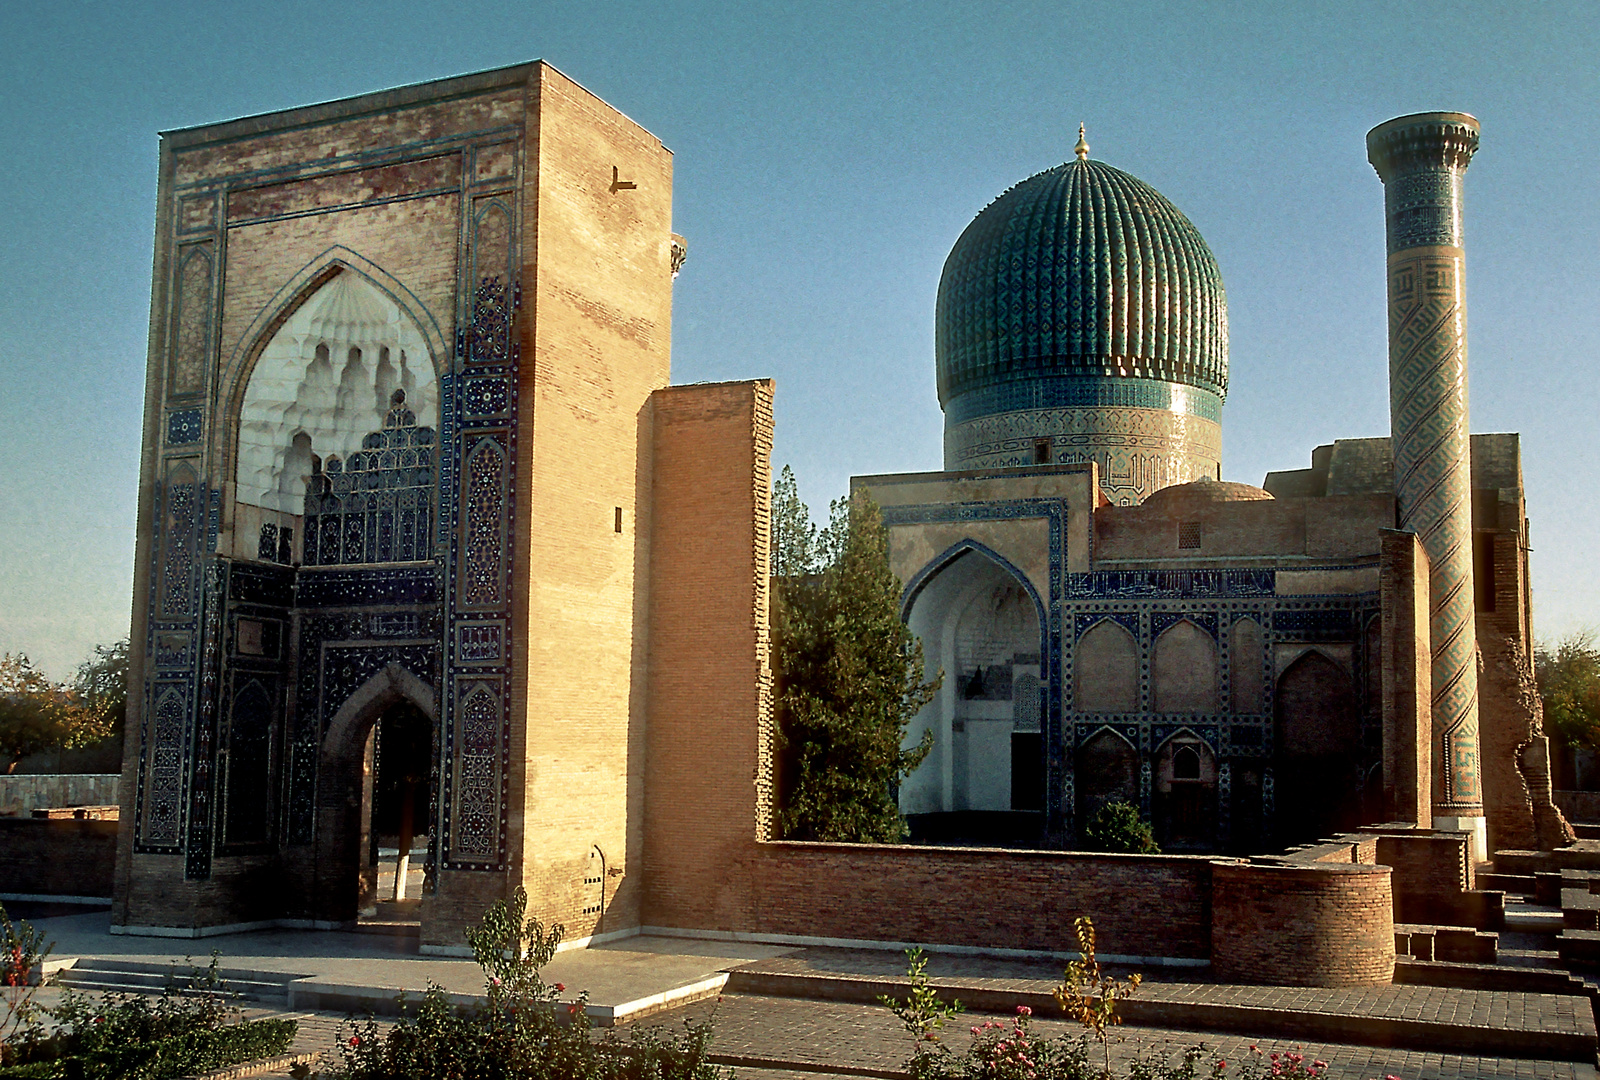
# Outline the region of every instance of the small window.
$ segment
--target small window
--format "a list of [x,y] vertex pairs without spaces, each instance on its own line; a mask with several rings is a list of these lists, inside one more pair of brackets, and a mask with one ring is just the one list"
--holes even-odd
[[614,531],[619,534],[623,532],[623,509],[620,507],[614,507]]
[[1200,549],[1202,540],[1201,522],[1194,522],[1181,522],[1178,527],[1178,549]]
[[1051,447],[1051,441],[1047,439],[1038,439],[1034,441],[1033,458],[1034,464],[1046,464],[1052,461]]
[[1173,780],[1196,781],[1200,780],[1200,757],[1196,749],[1192,746],[1185,745],[1176,747],[1173,758]]

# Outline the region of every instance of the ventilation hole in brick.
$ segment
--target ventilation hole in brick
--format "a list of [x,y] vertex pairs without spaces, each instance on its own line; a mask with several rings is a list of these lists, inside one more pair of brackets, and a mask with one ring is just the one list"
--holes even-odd
[[1202,533],[1200,522],[1181,522],[1178,527],[1178,548],[1183,549],[1197,549],[1201,547]]

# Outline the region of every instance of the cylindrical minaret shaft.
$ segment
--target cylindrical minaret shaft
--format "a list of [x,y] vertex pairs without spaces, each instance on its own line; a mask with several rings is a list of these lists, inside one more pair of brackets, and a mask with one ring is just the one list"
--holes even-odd
[[1485,859],[1478,731],[1477,658],[1473,572],[1462,195],[1463,176],[1479,143],[1479,122],[1467,113],[1418,113],[1390,120],[1367,133],[1369,159],[1385,185],[1392,444],[1400,527],[1417,533],[1431,563],[1433,810],[1435,828],[1472,831],[1476,858]]

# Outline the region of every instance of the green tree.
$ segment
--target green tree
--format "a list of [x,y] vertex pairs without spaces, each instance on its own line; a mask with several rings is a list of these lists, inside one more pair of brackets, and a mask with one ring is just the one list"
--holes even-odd
[[9,775],[24,756],[56,748],[72,749],[100,742],[120,731],[126,704],[126,641],[110,647],[96,648],[96,656],[83,664],[75,687],[53,682],[23,653],[0,655],[0,761]]
[[1600,648],[1596,644],[1594,631],[1583,629],[1569,634],[1554,644],[1541,644],[1535,649],[1534,666],[1547,730],[1573,747],[1600,750]]
[[887,530],[877,507],[865,493],[833,503],[829,527],[818,534],[796,492],[792,472],[786,467],[774,489],[774,565],[784,571],[775,577],[773,613],[773,659],[780,744],[781,829],[786,838],[846,842],[895,842],[907,833],[893,793],[899,782],[920,764],[932,747],[931,733],[911,748],[901,748],[908,723],[936,692],[940,678],[924,683],[921,645],[899,618],[900,583],[889,567]]
[[73,687],[77,700],[95,722],[105,729],[108,736],[120,733],[125,722],[127,705],[129,640],[125,638],[109,646],[96,645],[92,656],[80,664]]

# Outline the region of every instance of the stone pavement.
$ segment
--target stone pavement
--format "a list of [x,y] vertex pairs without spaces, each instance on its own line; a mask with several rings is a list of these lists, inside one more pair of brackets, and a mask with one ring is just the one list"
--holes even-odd
[[[1198,981],[1195,973],[1156,972],[1122,1008],[1125,1021],[1149,1027],[1259,1034],[1347,1043],[1594,1061],[1597,1031],[1587,997],[1400,984],[1380,987],[1339,989],[1230,985]],[[807,948],[734,968],[727,991],[872,1004],[881,995],[906,997],[905,959],[883,951]],[[934,954],[928,957],[927,972],[933,985],[977,1010],[1004,1012],[1025,1004],[1041,1016],[1055,1012],[1052,990],[1062,977],[1059,966],[1041,962]]]
[[[113,967],[165,969],[174,964],[183,971],[208,963],[212,950],[217,951],[219,967],[230,978],[275,980],[284,986],[289,1008],[351,1012],[384,1011],[402,991],[414,997],[435,983],[462,1001],[481,997],[483,982],[479,967],[469,959],[418,955],[415,937],[329,931],[265,930],[198,939],[159,938],[109,934],[109,913],[102,911],[37,919],[34,923],[55,946],[51,960],[87,959]],[[720,991],[729,968],[789,951],[778,946],[678,938],[634,937],[590,948],[560,952],[544,971],[546,981],[589,991],[589,1015],[601,1024]]]
[[[1124,1059],[1140,1048],[1208,1043],[1235,1060],[1253,1039],[1275,1039],[1278,1049],[1302,1041],[1348,1076],[1514,1076],[1594,1077],[1595,1029],[1587,998],[1407,985],[1347,990],[1230,986],[1204,982],[1202,971],[1152,971],[1137,995],[1125,1005]],[[768,1066],[754,1080],[779,1080],[777,1073],[820,1069],[868,1074],[897,1074],[910,1049],[892,1014],[871,1003],[878,992],[905,994],[905,958],[897,952],[788,947],[674,938],[638,937],[560,954],[544,971],[545,980],[591,991],[591,1018],[628,1023],[655,1011],[653,1022],[673,1023],[712,1006],[685,1004],[698,995],[715,996],[727,982],[718,1014],[718,1051],[746,1068]],[[213,948],[223,970],[276,974],[291,991],[271,1011],[305,1016],[298,1048],[330,1049],[341,1017],[381,1010],[401,990],[414,994],[435,982],[465,1000],[481,993],[481,974],[471,960],[417,956],[415,938],[338,932],[264,931],[197,940],[111,936],[105,911],[38,919],[37,926],[57,943],[54,956],[115,965],[204,963]],[[1060,962],[930,954],[929,975],[980,1012],[1008,1013],[1018,1004],[1029,1004],[1043,1017],[1060,974]],[[1041,1033],[1073,1030],[1063,1021],[1039,1019]],[[969,1025],[962,1025],[953,1038],[960,1045]]]
[[[721,1002],[699,1002],[624,1025],[657,1025],[671,1029],[686,1019],[714,1015],[716,1036],[713,1050],[719,1061],[732,1065],[739,1080],[821,1080],[824,1075],[900,1077],[912,1046],[895,1017],[881,1006],[727,994]],[[1204,1044],[1208,1051],[1203,1066],[1219,1057],[1233,1065],[1247,1057],[1253,1044],[1263,1053],[1292,1051],[1329,1062],[1328,1080],[1369,1080],[1392,1074],[1406,1080],[1488,1080],[1492,1078],[1525,1078],[1543,1080],[1597,1080],[1594,1064],[1480,1056],[1231,1035],[1168,1029],[1125,1026],[1117,1030],[1112,1048],[1113,1069],[1121,1076],[1134,1058],[1146,1054],[1176,1061],[1188,1047]],[[351,1034],[347,1021],[331,1014],[301,1014],[295,1052],[325,1052],[329,1061],[337,1061],[336,1045]],[[946,1029],[945,1041],[955,1053],[963,1052],[971,1039],[970,1028],[986,1017],[961,1016]],[[1063,1020],[1034,1020],[1032,1030],[1040,1036],[1076,1038],[1081,1028]]]

